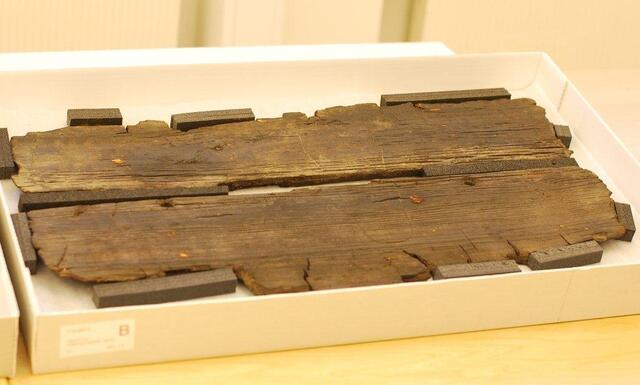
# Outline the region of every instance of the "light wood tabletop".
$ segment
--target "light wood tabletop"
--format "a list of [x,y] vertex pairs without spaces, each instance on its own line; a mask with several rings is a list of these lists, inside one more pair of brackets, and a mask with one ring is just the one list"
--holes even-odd
[[[231,384],[324,384],[328,383],[351,384],[460,384],[465,383],[484,384],[640,384],[640,315],[595,320],[458,334],[333,347],[127,367],[32,376],[24,346],[20,346],[19,366],[16,378],[9,380],[9,384],[179,384],[202,383]],[[589,70],[585,71],[567,71],[570,77],[636,155],[640,155],[640,136],[636,133],[640,115],[640,70]]]
[[17,377],[10,380],[10,384],[79,384],[172,384],[212,383],[219,384],[335,384],[485,384],[638,384],[640,380],[640,315],[595,320],[439,336],[342,346],[158,364],[42,375],[31,375],[24,347],[20,347],[19,365]]

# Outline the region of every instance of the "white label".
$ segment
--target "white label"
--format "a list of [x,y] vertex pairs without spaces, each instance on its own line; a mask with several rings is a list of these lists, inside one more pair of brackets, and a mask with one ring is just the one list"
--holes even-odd
[[60,328],[60,358],[101,353],[130,350],[134,349],[135,331],[135,320],[131,319],[123,319],[117,320],[64,326]]

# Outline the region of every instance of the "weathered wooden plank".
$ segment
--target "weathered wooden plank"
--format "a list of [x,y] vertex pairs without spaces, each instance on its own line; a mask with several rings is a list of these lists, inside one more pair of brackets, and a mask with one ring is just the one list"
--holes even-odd
[[164,199],[174,197],[182,197],[212,195],[224,195],[228,193],[228,188],[225,186],[213,186],[209,187],[185,188],[151,189],[109,190],[58,191],[39,193],[22,193],[19,199],[18,207],[19,211],[26,211],[56,207],[93,204],[113,202],[131,201],[149,199]]
[[421,103],[425,104],[434,103],[459,103],[472,101],[485,100],[510,99],[512,95],[504,88],[489,88],[487,89],[476,89],[448,91],[429,92],[415,93],[389,94],[381,96],[380,106],[391,106],[406,103]]
[[619,239],[624,241],[631,242],[634,236],[636,230],[632,212],[630,205],[625,203],[615,202],[615,207],[618,218],[620,222],[624,225],[625,229],[625,235]]
[[117,108],[99,108],[97,109],[69,109],[67,112],[67,124],[70,126],[91,126],[114,125],[122,125],[122,116],[120,110]]
[[93,286],[93,300],[97,308],[163,303],[231,293],[236,291],[237,278],[231,269],[226,268],[192,273],[185,273],[168,276],[133,281],[99,284]]
[[187,131],[165,130],[143,135],[118,131],[98,130],[93,134],[85,127],[73,127],[12,138],[11,143],[19,174],[12,179],[23,191],[34,192],[82,190],[193,187],[228,185],[230,189],[253,186],[274,185],[289,186],[404,176],[420,176],[424,165],[492,159],[538,159],[568,157],[570,153],[555,136],[553,126],[546,118],[544,109],[528,99],[509,100],[479,101],[455,104],[432,104],[425,108],[408,104],[381,108],[374,104],[330,108],[317,111],[313,117],[279,118],[219,125],[214,129],[201,128]]
[[564,268],[582,266],[600,262],[603,254],[603,248],[595,241],[589,241],[581,243],[574,244],[546,250],[537,251],[530,254],[528,261],[528,266],[533,270]]
[[470,163],[461,163],[426,165],[423,169],[425,176],[430,177],[434,176],[453,175],[472,174],[505,171],[520,170],[538,168],[577,166],[577,162],[573,158],[559,157],[561,158],[537,159],[494,160],[478,161]]
[[7,179],[11,177],[16,171],[16,167],[13,158],[7,128],[0,128],[0,179]]
[[27,215],[23,213],[17,213],[11,215],[13,225],[21,252],[25,265],[29,270],[31,274],[35,274],[37,271],[37,265],[38,259],[32,241],[31,232],[29,227]]
[[618,239],[625,234],[625,229],[618,219],[608,189],[593,173],[575,166],[554,168],[519,170],[474,175],[474,184],[466,184],[466,176],[390,179],[365,184],[298,189],[288,193],[194,197],[104,204],[30,211],[29,215],[34,243],[42,260],[61,276],[87,281],[120,281],[161,275],[168,271],[231,267],[254,293],[261,294],[390,283],[426,279],[432,269],[440,265],[513,259],[524,264],[531,252],[592,240]]
[[571,143],[572,137],[572,135],[569,126],[563,125],[554,125],[554,129],[556,134],[556,137],[562,141],[566,148],[569,148]]
[[443,265],[436,267],[433,276],[434,280],[435,280],[481,276],[521,272],[521,270],[515,261],[511,260],[503,260],[499,261],[492,261],[473,263],[468,263],[448,265]]
[[217,125],[229,123],[249,121],[255,120],[255,116],[253,112],[250,108],[246,108],[242,109],[221,110],[194,112],[187,113],[175,114],[171,116],[171,128],[183,131],[187,131],[192,129]]

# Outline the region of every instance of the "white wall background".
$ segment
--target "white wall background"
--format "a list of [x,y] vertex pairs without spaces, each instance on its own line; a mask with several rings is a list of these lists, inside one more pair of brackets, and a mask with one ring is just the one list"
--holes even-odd
[[483,52],[537,50],[547,51],[563,68],[587,68],[640,67],[640,1],[636,0],[427,0],[424,20],[419,39],[442,40],[456,52]]
[[636,0],[0,0],[0,51],[26,51],[236,45],[340,43],[420,40],[440,40],[458,52],[484,52],[542,50],[548,52],[565,69],[640,67],[640,1]]
[[179,15],[181,0],[0,0],[0,51],[78,50],[116,48],[161,47],[177,46],[178,42]]

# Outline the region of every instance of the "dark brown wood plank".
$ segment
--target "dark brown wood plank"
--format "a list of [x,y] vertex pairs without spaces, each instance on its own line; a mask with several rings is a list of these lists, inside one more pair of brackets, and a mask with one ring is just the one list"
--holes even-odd
[[630,205],[625,203],[615,202],[615,207],[618,218],[620,222],[624,225],[625,229],[625,235],[619,239],[624,241],[631,242],[634,236],[636,230],[632,212]]
[[521,270],[515,261],[511,260],[502,260],[498,261],[493,261],[447,265],[441,265],[436,268],[432,277],[436,280],[457,278],[483,276],[484,275],[491,275],[522,272]]
[[96,109],[69,109],[67,112],[67,124],[70,126],[91,126],[114,125],[122,125],[122,116],[120,110],[117,108],[98,108]]
[[528,266],[533,270],[564,268],[582,266],[600,262],[603,254],[603,249],[595,240],[581,243],[569,245],[551,249],[538,251],[531,253],[528,260]]
[[380,106],[391,106],[406,103],[421,103],[425,104],[432,103],[459,103],[472,101],[485,100],[510,99],[512,95],[504,88],[490,88],[486,89],[476,89],[448,91],[429,92],[394,94],[381,95]]
[[470,163],[462,163],[427,165],[423,168],[425,176],[429,177],[433,176],[454,175],[471,174],[504,171],[520,170],[538,168],[577,166],[577,162],[572,158],[560,157],[562,158],[536,159],[495,160],[482,161],[478,161]]
[[562,141],[566,148],[569,148],[571,143],[572,137],[571,131],[569,127],[570,126],[562,125],[554,125],[554,129],[556,134],[556,137]]
[[165,199],[173,197],[182,197],[212,195],[224,195],[228,193],[228,188],[225,186],[212,186],[210,187],[184,188],[152,189],[108,190],[53,191],[55,192],[33,193],[22,193],[19,199],[18,207],[19,211],[26,211],[56,207],[93,204],[113,202],[131,201],[149,199]]
[[8,134],[7,128],[0,128],[0,179],[7,179],[16,173],[16,166],[14,162]]
[[455,104],[432,104],[425,108],[408,104],[382,108],[374,104],[330,108],[318,111],[313,117],[279,118],[219,125],[214,129],[200,128],[187,131],[165,130],[143,135],[118,131],[96,130],[94,135],[87,127],[70,127],[47,132],[31,133],[11,140],[14,157],[20,171],[12,180],[25,192],[84,190],[193,187],[227,185],[231,189],[253,186],[275,185],[290,186],[405,176],[420,176],[424,165],[492,159],[541,159],[567,157],[571,154],[555,136],[553,126],[546,118],[544,109],[528,99],[480,101]]
[[255,116],[253,112],[250,108],[246,108],[242,109],[219,110],[211,111],[205,111],[175,114],[171,116],[171,128],[183,131],[187,131],[192,129],[229,123],[249,121],[255,120]]
[[191,273],[186,273],[156,278],[151,278],[133,281],[99,284],[93,286],[93,300],[97,308],[163,303],[232,293],[236,291],[237,278],[230,268],[222,268],[213,270]]
[[442,265],[512,259],[525,264],[531,252],[592,240],[618,239],[626,233],[618,218],[609,191],[595,174],[575,166],[566,167],[509,171],[474,175],[474,184],[466,184],[466,176],[390,179],[365,184],[298,189],[288,193],[194,197],[104,204],[30,211],[29,215],[34,243],[42,260],[61,276],[87,281],[121,281],[161,275],[166,272],[231,267],[254,293],[261,294],[390,283],[426,279],[433,268]]
[[37,265],[38,259],[32,241],[31,232],[29,227],[27,215],[24,213],[17,213],[11,215],[13,225],[21,252],[25,265],[29,270],[31,274],[35,274],[37,271]]

